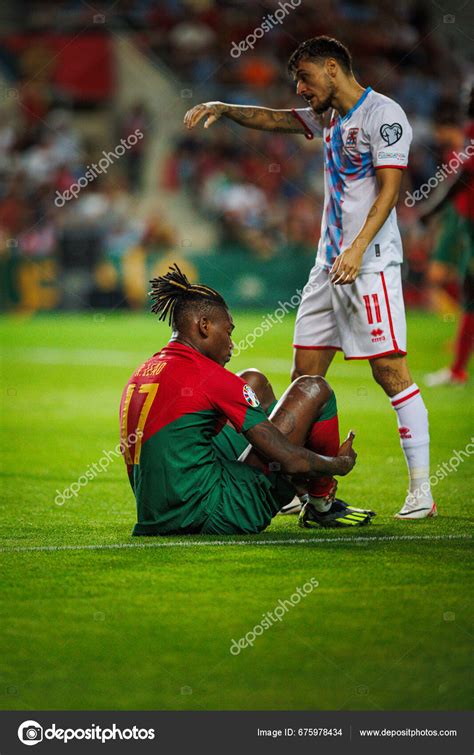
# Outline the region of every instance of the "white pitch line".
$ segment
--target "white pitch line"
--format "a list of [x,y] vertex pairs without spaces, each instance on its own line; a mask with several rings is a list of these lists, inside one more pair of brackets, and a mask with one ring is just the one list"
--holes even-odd
[[472,535],[466,534],[458,535],[409,535],[354,537],[318,538],[302,538],[263,540],[219,540],[211,541],[205,540],[173,541],[145,543],[139,542],[111,544],[33,546],[0,548],[0,553],[30,552],[82,551],[89,550],[105,550],[139,548],[195,547],[204,546],[212,547],[221,546],[252,546],[317,544],[336,543],[414,541],[432,541],[466,539],[472,539]]

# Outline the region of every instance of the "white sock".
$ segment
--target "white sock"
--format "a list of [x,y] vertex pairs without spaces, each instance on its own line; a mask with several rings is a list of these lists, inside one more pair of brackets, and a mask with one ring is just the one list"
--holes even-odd
[[316,497],[309,495],[309,500],[316,510],[321,513],[326,513],[330,509],[332,505],[332,501],[328,501],[326,496],[324,497]]
[[429,437],[428,414],[417,384],[413,383],[410,387],[394,396],[390,400],[397,414],[398,427],[402,449],[407,463],[409,476],[409,492],[415,497],[432,503],[432,497],[430,484],[429,457]]

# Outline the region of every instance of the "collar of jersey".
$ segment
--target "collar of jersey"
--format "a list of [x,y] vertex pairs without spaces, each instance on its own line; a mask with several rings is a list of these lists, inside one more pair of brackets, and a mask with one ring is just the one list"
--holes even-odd
[[183,349],[190,354],[195,355],[206,358],[202,353],[192,347],[188,345],[174,340],[169,340],[162,349],[158,352],[154,356],[161,353],[165,349],[178,350]]
[[373,91],[371,87],[369,85],[359,99],[349,111],[343,116],[341,120],[343,121],[348,119],[354,112],[363,102],[371,91]]
[[170,349],[173,351],[178,351],[182,350],[189,355],[196,358],[205,360],[212,363],[215,366],[225,369],[215,361],[206,356],[196,349],[186,344],[181,343],[174,340],[170,340],[160,351],[152,356],[156,356],[166,349]]

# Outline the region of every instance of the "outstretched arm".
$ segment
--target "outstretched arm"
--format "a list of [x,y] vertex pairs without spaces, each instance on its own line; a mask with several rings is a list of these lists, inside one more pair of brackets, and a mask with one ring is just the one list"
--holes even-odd
[[303,124],[293,116],[291,110],[275,110],[261,107],[233,105],[219,102],[210,102],[197,105],[188,111],[184,118],[184,123],[188,129],[195,127],[206,115],[207,117],[203,127],[207,128],[223,116],[230,119],[239,124],[251,128],[261,130],[304,134],[305,130]]
[[246,432],[245,436],[251,445],[267,460],[279,463],[283,473],[311,478],[322,474],[343,476],[349,473],[356,462],[356,454],[352,447],[353,434],[351,433],[340,448],[338,456],[330,457],[319,455],[303,447],[297,446],[290,442],[271,421],[267,420],[258,424]]

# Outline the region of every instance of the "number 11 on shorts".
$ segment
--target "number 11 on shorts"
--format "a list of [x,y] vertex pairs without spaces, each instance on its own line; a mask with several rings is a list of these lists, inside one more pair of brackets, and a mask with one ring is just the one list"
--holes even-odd
[[[369,326],[375,323],[381,323],[382,321],[379,302],[377,293],[371,295],[373,301],[374,313],[373,314],[372,308],[372,304],[370,300],[370,295],[364,295],[363,297],[365,305],[368,322]],[[374,314],[375,312],[375,321],[374,318]]]

